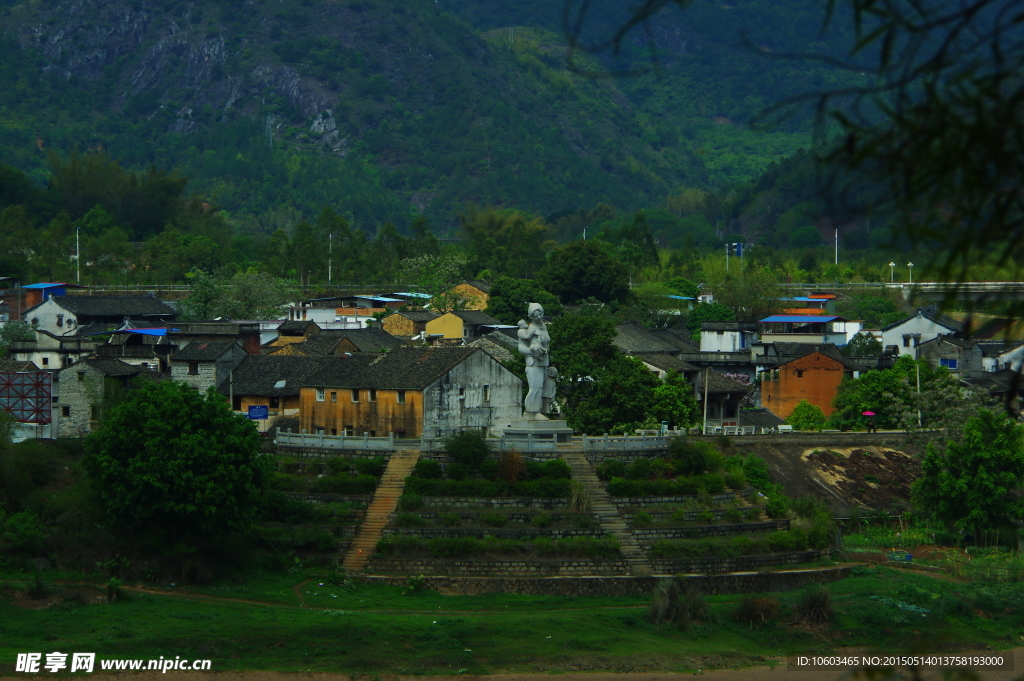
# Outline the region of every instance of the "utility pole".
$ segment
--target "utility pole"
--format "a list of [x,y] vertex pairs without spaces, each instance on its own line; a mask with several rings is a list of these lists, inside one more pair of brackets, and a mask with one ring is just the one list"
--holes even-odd
[[80,284],[80,241],[79,237],[80,231],[80,226],[76,230],[76,284]]
[[726,253],[726,257],[727,275],[729,272],[729,256],[731,251],[731,247],[729,243],[725,244]]
[[332,253],[333,237],[333,233],[329,233],[329,247],[328,270],[328,284],[331,284],[332,280]]
[[835,264],[838,265],[838,232],[841,226],[836,226],[835,231]]
[[707,425],[706,424],[707,420],[708,398],[708,382],[707,377],[710,371],[710,367],[707,367],[704,383],[704,391],[703,418],[702,434],[706,434]]

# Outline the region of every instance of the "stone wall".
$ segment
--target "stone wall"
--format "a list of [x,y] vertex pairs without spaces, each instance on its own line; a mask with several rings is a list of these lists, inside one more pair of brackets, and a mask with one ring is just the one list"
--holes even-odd
[[276,454],[283,456],[289,456],[299,458],[322,459],[347,458],[368,458],[383,457],[386,463],[389,459],[392,452],[381,450],[342,449],[311,447],[297,447],[275,444]]
[[520,560],[493,561],[471,560],[449,560],[425,558],[419,559],[394,559],[374,556],[370,561],[368,568],[371,572],[393,572],[417,575],[473,576],[484,577],[496,575],[543,576],[629,575],[629,567],[625,560],[596,561],[583,559]]
[[[586,596],[624,596],[649,594],[665,576],[619,576],[543,577],[539,578],[438,576],[425,578],[425,588],[447,595],[476,595],[490,593],[505,593],[525,595]],[[685,579],[706,593],[721,594],[776,592],[795,590],[817,583],[830,583],[849,577],[852,566],[758,573],[711,575],[686,575]],[[407,586],[408,577],[400,576],[358,575],[358,579],[368,583]]]
[[631,532],[636,540],[641,543],[648,544],[661,540],[669,540],[733,535],[738,534],[771,532],[789,529],[789,519],[760,522],[714,525],[708,525],[691,527],[647,528],[646,529],[632,528]]
[[498,509],[507,508],[529,508],[547,510],[557,510],[568,511],[569,503],[567,499],[563,498],[533,497],[458,497],[436,496],[424,496],[423,501],[425,506],[448,506],[458,508],[477,507]]
[[831,555],[831,551],[826,549],[751,556],[744,556],[725,558],[713,558],[709,557],[694,559],[687,558],[671,559],[650,558],[650,562],[657,574],[702,574],[744,571],[754,571],[772,566],[807,563],[827,558]]
[[[681,495],[677,496],[626,497],[609,496],[620,510],[634,506],[648,507],[659,505],[677,505],[697,500],[698,495]],[[737,492],[725,492],[709,495],[712,500],[722,502],[727,502],[736,498]],[[737,493],[744,499],[750,499],[756,491],[754,488],[748,488]]]
[[585,457],[591,465],[596,466],[601,464],[608,460],[616,460],[628,464],[640,459],[657,458],[665,455],[668,450],[641,450],[635,451],[613,450],[588,450],[585,450]]
[[[901,431],[889,431],[877,433],[831,431],[819,433],[805,432],[782,434],[735,436],[728,436],[732,447],[738,449],[747,447],[782,446],[794,446],[828,448],[841,448],[875,446],[887,446],[898,448],[906,444],[907,434]],[[697,441],[705,441],[713,445],[717,444],[721,436],[690,435],[689,437]]]
[[384,529],[384,536],[408,536],[427,540],[435,538],[463,538],[467,537],[480,538],[488,536],[498,539],[527,540],[538,538],[557,539],[572,537],[586,537],[596,539],[605,538],[608,534],[606,530],[598,529],[547,529],[528,527],[522,529],[496,528],[487,527],[469,528],[452,527],[448,528],[388,528]]
[[291,498],[311,503],[361,502],[368,505],[373,495],[354,495],[332,494],[309,493],[299,492],[284,492],[285,495]]
[[[528,513],[505,513],[506,524],[530,525],[536,514]],[[471,525],[477,525],[481,523],[482,519],[480,514],[475,512],[462,512],[458,514],[461,520]],[[416,514],[428,521],[436,521],[440,514],[437,512],[425,511],[416,512]],[[556,523],[566,519],[565,515],[557,513],[551,515],[552,522]],[[393,521],[396,514],[392,514]]]

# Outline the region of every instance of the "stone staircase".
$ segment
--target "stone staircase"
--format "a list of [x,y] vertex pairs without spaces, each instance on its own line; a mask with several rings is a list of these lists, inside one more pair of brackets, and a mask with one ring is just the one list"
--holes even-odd
[[559,447],[559,455],[571,466],[573,479],[578,481],[589,493],[591,510],[598,519],[601,526],[619,542],[623,558],[629,566],[633,575],[648,575],[653,573],[653,568],[642,548],[619,513],[618,509],[606,491],[604,485],[597,477],[593,468],[587,460],[582,450]]
[[362,570],[372,556],[392,513],[396,510],[398,501],[404,490],[405,478],[409,476],[420,455],[419,449],[397,449],[392,454],[359,528],[342,563],[342,567],[348,571]]

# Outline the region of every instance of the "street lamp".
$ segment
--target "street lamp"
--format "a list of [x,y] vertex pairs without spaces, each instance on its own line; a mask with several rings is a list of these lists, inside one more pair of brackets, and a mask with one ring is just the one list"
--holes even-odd
[[838,265],[838,232],[841,226],[835,226],[835,264]]
[[76,262],[76,284],[80,284],[80,241],[79,237],[80,227],[76,227],[76,257],[75,255]]
[[895,262],[890,262],[889,264],[891,272],[891,283],[894,283],[894,269],[896,265]]
[[912,284],[913,282],[912,273],[913,263],[909,261],[907,265],[909,269],[909,283]]

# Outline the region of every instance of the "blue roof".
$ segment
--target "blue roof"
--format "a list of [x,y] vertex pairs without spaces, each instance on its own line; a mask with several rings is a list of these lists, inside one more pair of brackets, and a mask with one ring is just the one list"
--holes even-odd
[[673,295],[669,294],[671,295],[664,295],[663,297],[680,300],[694,300],[696,299],[692,297],[688,297],[677,295]]
[[394,295],[427,299],[434,297],[429,294],[416,292],[396,292],[390,295]]
[[824,323],[834,321],[842,318],[836,316],[799,315],[775,315],[759,320],[763,323]]
[[70,286],[75,286],[70,284],[62,283],[53,283],[46,282],[42,283],[38,283],[24,286],[23,288],[28,289],[41,289],[56,288]]
[[828,302],[827,299],[819,298],[813,298],[805,296],[799,296],[801,297],[782,298],[781,300],[789,301],[806,302]]
[[178,329],[170,329],[166,328],[145,328],[125,329],[120,332],[122,332],[153,336],[166,336],[169,331],[178,331]]
[[386,302],[405,302],[399,299],[392,298],[376,295],[356,295],[355,298],[367,300],[372,300]]

